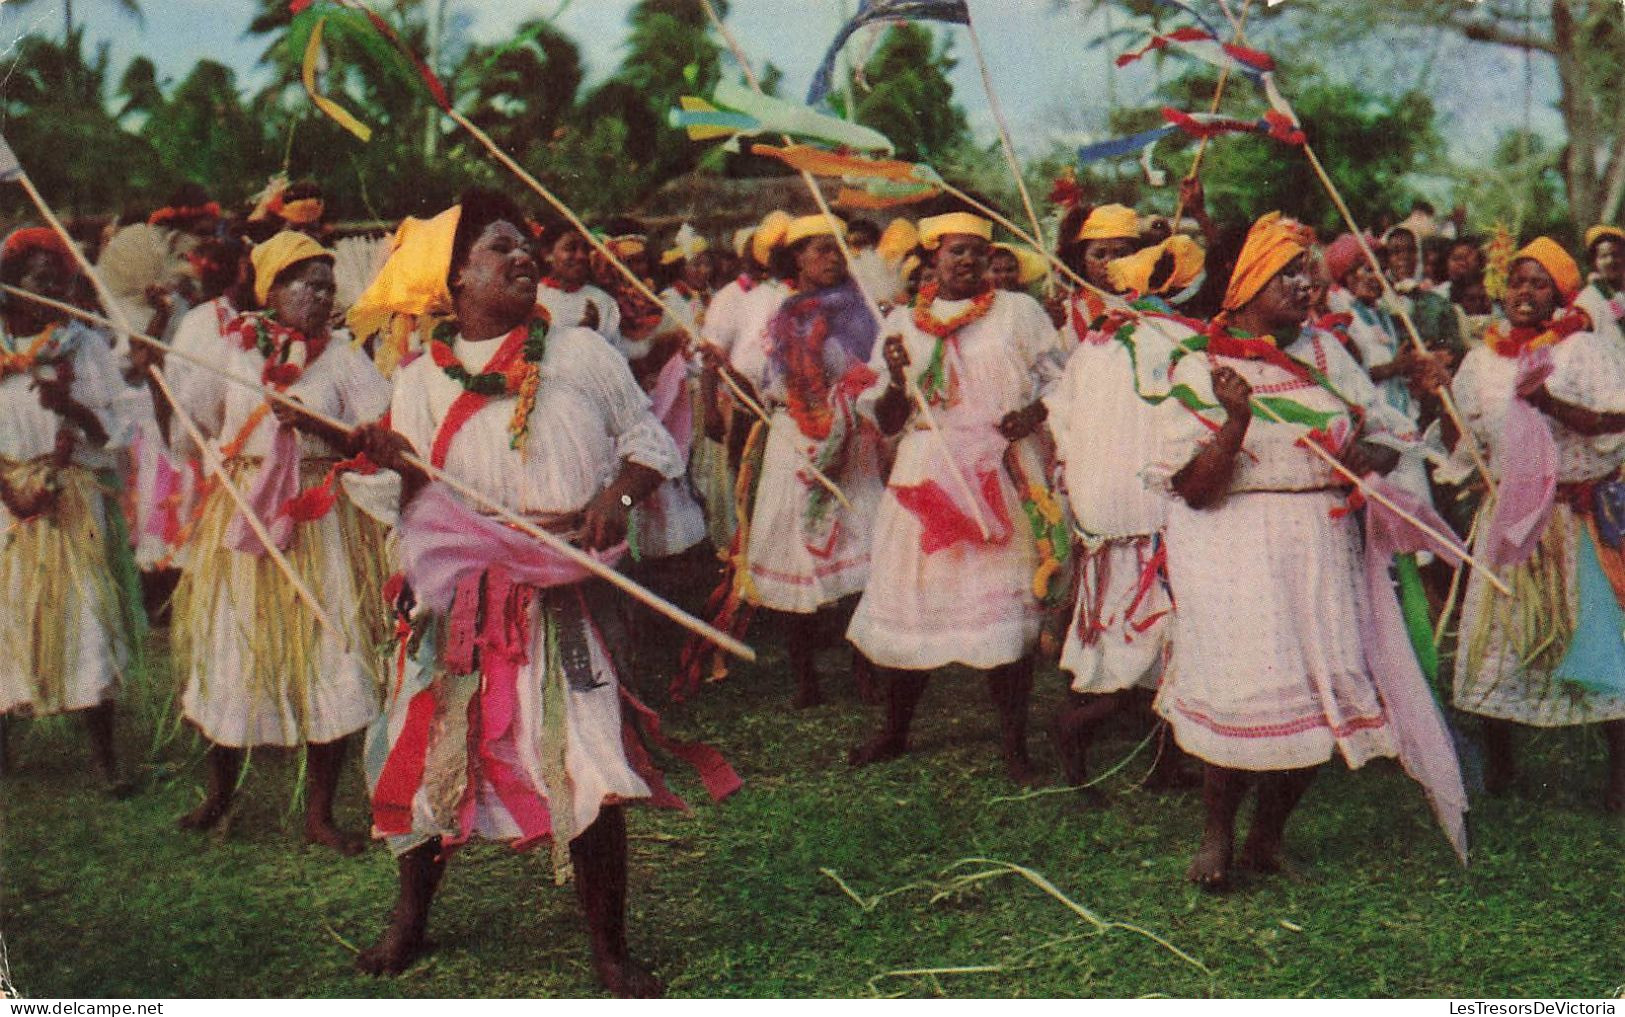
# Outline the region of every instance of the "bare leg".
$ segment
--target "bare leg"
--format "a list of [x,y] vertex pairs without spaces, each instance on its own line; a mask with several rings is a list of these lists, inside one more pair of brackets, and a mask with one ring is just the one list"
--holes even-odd
[[656,998],[663,995],[664,985],[629,957],[626,933],[627,843],[624,808],[620,806],[604,806],[595,821],[571,842],[570,849],[580,903],[587,923],[595,971],[606,989],[616,998]]
[[1625,720],[1606,721],[1602,726],[1608,747],[1608,781],[1603,806],[1609,813],[1625,813]]
[[1311,767],[1267,774],[1260,779],[1257,811],[1242,850],[1241,866],[1256,872],[1273,873],[1281,871],[1283,864],[1284,831],[1288,818],[1316,776],[1317,768]]
[[879,706],[885,702],[885,693],[881,686],[876,667],[867,657],[854,648],[852,652],[852,673],[861,703],[870,706]]
[[1203,791],[1206,820],[1201,844],[1188,870],[1187,878],[1204,889],[1217,892],[1228,888],[1233,855],[1235,819],[1243,798],[1250,784],[1250,776],[1244,772],[1206,764]]
[[875,671],[886,684],[886,715],[881,733],[849,753],[849,765],[859,767],[875,762],[896,758],[907,752],[909,730],[914,712],[925,691],[930,672],[911,671],[876,667]]
[[1152,771],[1146,781],[1146,787],[1153,791],[1183,791],[1199,787],[1203,782],[1202,777],[1185,764],[1192,759],[1178,744],[1173,735],[1172,727],[1160,717],[1154,717],[1154,730],[1156,757]]
[[130,785],[120,780],[117,766],[114,739],[114,702],[109,700],[81,712],[81,717],[90,742],[92,760],[109,793],[119,796],[127,795],[131,789]]
[[12,767],[10,749],[10,728],[12,721],[10,715],[0,714],[0,776],[4,776],[10,773]]
[[1017,784],[1030,785],[1037,783],[1038,779],[1028,754],[1027,737],[1030,698],[1033,682],[1033,661],[1030,656],[988,672],[988,688],[1000,721],[1001,753],[1009,779]]
[[1486,790],[1493,795],[1503,794],[1511,789],[1516,773],[1513,745],[1514,726],[1510,721],[1486,718],[1481,722],[1486,751],[1486,767],[1485,780]]
[[793,702],[795,708],[802,709],[822,705],[823,701],[816,669],[816,655],[819,631],[818,616],[814,614],[787,614],[787,652],[797,687]]
[[382,939],[358,955],[356,966],[361,972],[375,976],[399,974],[431,948],[425,936],[431,901],[445,870],[445,860],[441,853],[441,841],[437,838],[398,856],[398,896],[392,911],[390,923]]
[[333,803],[344,755],[344,740],[342,738],[326,743],[310,743],[306,745],[307,761],[307,796],[304,829],[305,842],[327,846],[346,856],[358,855],[365,849],[365,839],[358,835],[343,833],[335,826],[333,816]]
[[206,755],[207,787],[205,800],[195,809],[181,818],[179,824],[182,828],[203,830],[210,829],[218,823],[229,807],[241,766],[242,750],[211,744]]
[[1050,733],[1062,763],[1067,783],[1071,786],[1080,786],[1088,782],[1087,753],[1095,734],[1102,723],[1121,710],[1130,702],[1131,692],[1125,691],[1101,694],[1068,692],[1068,705],[1051,721]]

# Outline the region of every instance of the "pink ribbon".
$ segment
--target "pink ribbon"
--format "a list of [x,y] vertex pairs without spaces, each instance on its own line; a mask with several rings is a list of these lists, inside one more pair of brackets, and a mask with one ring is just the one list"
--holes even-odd
[[[1444,543],[1413,525],[1373,498],[1366,499],[1365,588],[1370,617],[1361,634],[1366,661],[1399,749],[1399,760],[1408,774],[1421,785],[1439,824],[1464,865],[1467,859],[1465,815],[1467,799],[1451,734],[1415,657],[1388,571],[1393,555],[1429,550],[1451,565],[1459,565],[1467,552],[1458,542]],[[1373,473],[1364,478],[1366,485],[1446,537],[1452,532],[1428,503]]]
[[[270,452],[263,461],[252,488],[246,495],[246,501],[256,517],[263,522],[278,550],[286,551],[291,543],[295,521],[281,510],[284,505],[299,494],[301,456],[297,435],[291,427],[279,426],[275,429]],[[227,546],[236,551],[261,556],[269,552],[240,509],[229,522],[225,538]]]
[[693,422],[688,383],[687,360],[680,354],[671,357],[664,366],[650,395],[653,412],[673,437],[685,461],[689,454],[692,442]]
[[1523,563],[1533,554],[1554,507],[1559,454],[1545,417],[1526,400],[1553,371],[1550,348],[1527,351],[1519,356],[1515,392],[1509,399],[1500,444],[1495,455],[1494,470],[1499,478],[1496,504],[1486,532],[1484,561],[1495,569]]

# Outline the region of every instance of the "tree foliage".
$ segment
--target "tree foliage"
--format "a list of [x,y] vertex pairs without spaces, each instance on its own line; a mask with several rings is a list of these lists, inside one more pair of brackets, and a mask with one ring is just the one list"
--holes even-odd
[[[960,155],[970,136],[964,110],[954,101],[952,85],[948,76],[957,64],[952,54],[952,38],[945,33],[940,42],[930,29],[914,22],[891,26],[864,67],[863,80],[853,86],[855,120],[876,129],[893,141],[901,158],[938,164],[950,162]],[[832,96],[833,103],[844,112],[845,95]]]

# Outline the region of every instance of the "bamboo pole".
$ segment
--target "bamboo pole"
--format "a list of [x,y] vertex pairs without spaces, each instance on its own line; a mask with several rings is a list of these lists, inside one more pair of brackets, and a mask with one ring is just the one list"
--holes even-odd
[[[496,516],[557,552],[690,631],[747,660],[755,661],[757,655],[749,646],[685,612],[556,535],[536,525],[495,500],[451,476],[416,455],[408,453],[402,457],[430,477],[488,509]],[[294,408],[313,419],[348,434],[356,433],[354,427],[257,382],[219,367],[208,359],[187,353],[139,332],[124,330],[129,337],[211,372],[226,380],[257,392],[269,399]],[[65,303],[5,284],[1,291],[51,307],[101,326],[120,328],[109,320]]]

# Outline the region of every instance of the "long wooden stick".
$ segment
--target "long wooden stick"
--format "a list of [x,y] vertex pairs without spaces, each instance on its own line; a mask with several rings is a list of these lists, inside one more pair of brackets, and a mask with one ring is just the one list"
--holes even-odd
[[[523,532],[539,540],[578,565],[622,590],[662,615],[744,659],[754,661],[757,655],[749,646],[685,612],[556,535],[537,526],[490,497],[467,485],[415,455],[408,453],[402,456],[410,464],[422,470],[433,480],[444,483]],[[187,353],[161,341],[132,330],[126,330],[129,337],[211,372],[226,380],[257,392],[268,399],[285,404],[318,421],[347,434],[355,433],[354,427],[248,378],[222,368],[205,358]],[[120,327],[107,319],[68,304],[5,284],[1,291],[51,307],[104,327]]]
[[[1298,442],[1324,461],[1336,472],[1355,486],[1367,499],[1383,506],[1400,518],[1443,545],[1453,549],[1461,543],[1452,536],[1447,536],[1399,506],[1380,492],[1370,487],[1357,475],[1305,432]],[[1475,558],[1466,548],[1461,548],[1462,561],[1484,573],[1489,584],[1510,597],[1513,593],[1494,572]],[[1251,404],[1255,411],[1261,411],[1274,422],[1284,424],[1289,423],[1261,400],[1254,400]]]
[[[928,404],[911,379],[909,391],[946,459],[951,478],[971,507],[975,520],[985,540],[992,540],[992,531],[971,486]],[[853,271],[854,257],[839,223],[815,178],[807,170],[800,170],[800,176],[830,227],[832,235],[848,267],[848,275],[865,301],[878,326],[884,323],[884,316],[876,299],[869,291],[860,275]],[[702,7],[730,50],[752,89],[759,95],[764,94],[760,81],[737,39],[723,21],[710,0],[701,0]],[[783,141],[788,145],[791,140],[786,136]]]
[[278,548],[265,523],[259,518],[227,472],[218,450],[205,437],[198,426],[176,397],[156,366],[150,366],[147,371],[171,405],[175,416],[198,449],[210,472],[236,506],[249,527],[261,542],[267,553],[289,581],[298,596],[312,612],[318,623],[350,649],[351,639],[337,627],[319,600],[297,573],[283,551]]
[[[966,30],[995,123],[1005,159],[1016,186],[1035,238],[1042,240],[1043,230],[1014,148],[1010,130],[1001,103],[993,86],[989,65],[984,53],[975,24],[975,19],[970,14],[967,6]],[[1053,287],[1054,273],[1051,269],[1045,282],[1048,287]]]
[[[593,248],[624,276],[641,295],[670,312],[669,306],[601,240],[593,234],[572,209],[515,160],[484,131],[462,114],[454,109],[446,111],[448,116],[477,140],[500,163],[571,223]],[[832,480],[820,471],[809,457],[803,466],[815,480],[825,487],[844,505],[850,507],[851,503]],[[748,409],[764,421],[769,419],[764,409],[746,395],[732,379],[725,376],[724,380],[735,395],[743,400]],[[694,343],[704,343],[703,337],[680,315],[671,314],[672,318]]]

